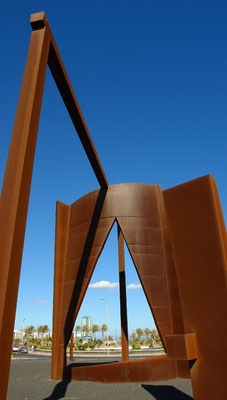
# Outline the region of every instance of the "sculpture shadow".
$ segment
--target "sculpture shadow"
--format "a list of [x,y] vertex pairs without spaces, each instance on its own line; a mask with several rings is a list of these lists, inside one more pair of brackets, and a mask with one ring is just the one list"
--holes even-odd
[[190,396],[177,389],[173,386],[153,385],[148,385],[142,384],[144,385],[140,385],[157,400],[193,400],[193,397]]
[[69,378],[68,380],[64,380],[58,383],[55,387],[53,391],[50,396],[43,399],[44,400],[58,400],[64,398],[65,396],[68,385],[69,384],[71,380]]
[[56,385],[53,391],[50,396],[43,399],[44,400],[58,400],[64,398],[65,396],[68,385],[71,381],[71,368],[80,367],[108,364],[115,363],[115,361],[111,361],[113,362],[104,362],[97,363],[99,362],[91,363],[72,363],[67,366],[64,371],[64,380],[63,380]]
[[75,368],[84,367],[100,365],[110,364],[118,362],[119,361],[113,361],[109,362],[90,362],[86,363],[88,362],[80,363],[81,362],[73,363],[69,364],[66,368],[66,369]]

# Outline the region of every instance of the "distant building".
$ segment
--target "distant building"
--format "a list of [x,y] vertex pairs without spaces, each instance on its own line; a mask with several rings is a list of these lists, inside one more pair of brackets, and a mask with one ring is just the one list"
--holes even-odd
[[[52,332],[49,331],[44,333],[44,334],[41,333],[36,330],[34,331],[33,331],[29,337],[38,339],[37,338],[41,339],[43,338],[52,337]],[[18,339],[23,340],[21,339],[25,338],[25,332],[22,330],[14,330],[14,334],[13,337],[14,339]]]
[[44,333],[44,334],[36,330],[32,332],[31,336],[32,338],[41,339],[45,338],[52,337],[52,332],[49,331]]
[[14,333],[13,338],[16,339],[23,340],[23,339],[25,335],[23,331],[21,330],[14,330]]
[[[85,316],[81,318],[81,329],[82,337],[86,340],[91,340],[92,338],[92,329],[93,321],[91,317],[92,316]],[[87,332],[83,332],[83,328],[85,325],[88,329],[88,331]]]

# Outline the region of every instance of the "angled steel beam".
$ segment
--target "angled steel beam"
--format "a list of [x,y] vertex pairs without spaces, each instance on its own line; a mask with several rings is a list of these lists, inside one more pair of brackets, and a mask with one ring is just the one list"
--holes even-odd
[[32,32],[15,119],[2,188],[0,200],[0,253],[1,257],[0,282],[0,400],[6,400],[7,390],[16,307],[24,240],[29,199],[37,135],[47,63],[49,63],[50,68],[81,141],[101,187],[107,189],[108,183],[84,120],[56,45],[44,12],[31,15],[30,21],[32,28]]
[[108,182],[103,169],[95,148],[81,111],[77,100],[68,76],[59,52],[56,44],[48,24],[48,22],[45,22],[49,30],[51,43],[50,48],[48,61],[48,65],[64,102],[75,128],[83,146],[94,172],[101,187],[101,188],[106,189],[108,186]]

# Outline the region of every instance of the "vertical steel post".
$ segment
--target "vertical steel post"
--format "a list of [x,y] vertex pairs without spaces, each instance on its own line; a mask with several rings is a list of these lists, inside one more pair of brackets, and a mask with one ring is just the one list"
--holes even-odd
[[122,361],[128,361],[129,359],[128,340],[128,334],[127,311],[127,307],[126,288],[125,269],[124,246],[124,241],[122,232],[118,223],[118,247],[119,269],[119,273],[120,295],[120,301],[121,323],[121,333],[122,355]]
[[[36,142],[47,63],[50,43],[49,36],[45,26],[45,13],[39,13],[30,23],[37,22],[35,30],[32,32],[19,99],[12,134],[0,200],[0,245],[1,263],[0,286],[0,400],[6,399],[11,355],[11,351],[19,281],[26,223]],[[41,20],[42,24],[38,24]]]

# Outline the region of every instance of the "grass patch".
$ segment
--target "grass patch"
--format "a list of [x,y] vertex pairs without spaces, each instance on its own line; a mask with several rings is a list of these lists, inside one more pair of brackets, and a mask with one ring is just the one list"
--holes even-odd
[[44,374],[42,373],[40,373],[36,375],[35,378],[40,378],[44,376]]

